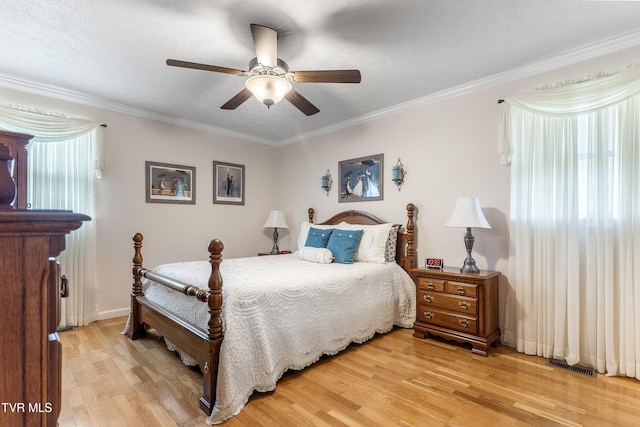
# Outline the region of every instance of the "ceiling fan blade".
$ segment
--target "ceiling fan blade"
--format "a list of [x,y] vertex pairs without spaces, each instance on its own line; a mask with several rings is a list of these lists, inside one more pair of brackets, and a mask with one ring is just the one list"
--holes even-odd
[[277,31],[267,27],[256,24],[252,24],[250,25],[257,57],[259,63],[269,67],[277,67]]
[[285,96],[286,99],[307,116],[310,116],[319,112],[320,110],[298,92],[292,89]]
[[252,96],[252,92],[245,88],[242,90],[223,105],[219,108],[227,110],[233,110],[240,106],[243,103]]
[[166,64],[170,66],[203,70],[230,74],[242,76],[247,72],[241,70],[222,67],[211,65],[190,62],[172,59],[167,59]]
[[294,80],[300,83],[361,83],[361,74],[359,70],[321,70],[319,71],[296,71],[291,73]]

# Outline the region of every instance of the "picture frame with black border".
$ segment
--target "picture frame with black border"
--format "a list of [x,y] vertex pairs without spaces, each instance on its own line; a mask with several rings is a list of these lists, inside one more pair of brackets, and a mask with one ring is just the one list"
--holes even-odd
[[339,161],[338,169],[339,175],[339,193],[338,191],[339,202],[347,202],[374,201],[383,200],[383,172],[384,154],[376,154],[342,161]]
[[213,204],[245,205],[245,166],[243,165],[219,161],[213,161]]
[[145,191],[146,203],[194,204],[196,203],[196,168],[192,166],[188,166],[150,161],[145,161]]

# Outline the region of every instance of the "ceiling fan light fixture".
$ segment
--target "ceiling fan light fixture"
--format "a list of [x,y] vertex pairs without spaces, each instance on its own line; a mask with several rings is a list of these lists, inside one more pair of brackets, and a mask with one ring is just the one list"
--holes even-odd
[[248,70],[243,70],[170,59],[166,61],[167,65],[172,66],[202,70],[248,77],[245,81],[245,87],[220,107],[224,110],[234,110],[253,96],[268,107],[279,102],[284,98],[305,115],[310,116],[321,111],[301,94],[292,88],[292,83],[361,83],[361,73],[358,69],[342,70],[314,70],[289,72],[289,67],[286,62],[277,57],[278,32],[274,29],[257,24],[250,24],[251,32],[256,53],[256,57],[250,60]]
[[291,83],[287,80],[285,78],[269,74],[261,74],[249,77],[245,83],[245,87],[262,103],[269,107],[281,101],[288,92],[291,91],[292,87]]

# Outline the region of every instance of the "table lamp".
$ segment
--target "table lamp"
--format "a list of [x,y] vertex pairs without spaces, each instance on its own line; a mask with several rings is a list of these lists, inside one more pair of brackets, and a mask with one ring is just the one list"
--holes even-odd
[[459,197],[451,214],[445,225],[449,227],[461,227],[466,228],[466,232],[464,239],[467,255],[462,268],[459,271],[463,273],[478,273],[479,270],[471,254],[474,242],[474,238],[471,232],[471,228],[491,228],[482,211],[478,198],[470,197]]
[[283,228],[287,229],[288,227],[284,218],[283,212],[280,210],[271,210],[269,215],[264,225],[265,228],[274,228],[273,237],[274,242],[271,254],[276,255],[281,254],[277,244],[278,238],[278,228]]

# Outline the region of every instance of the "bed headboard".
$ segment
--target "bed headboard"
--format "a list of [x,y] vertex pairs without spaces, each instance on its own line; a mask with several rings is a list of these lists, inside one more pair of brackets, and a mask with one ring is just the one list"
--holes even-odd
[[[417,266],[417,258],[415,250],[415,224],[414,220],[415,212],[415,204],[409,203],[406,208],[407,212],[407,223],[403,230],[400,223],[398,229],[398,239],[396,247],[396,262],[406,271]],[[317,224],[322,225],[336,225],[344,221],[351,224],[374,225],[388,223],[388,221],[384,221],[372,214],[366,212],[354,210],[348,210],[337,214],[325,221]],[[313,218],[315,212],[313,208],[308,208],[308,214],[309,222],[314,223]]]

